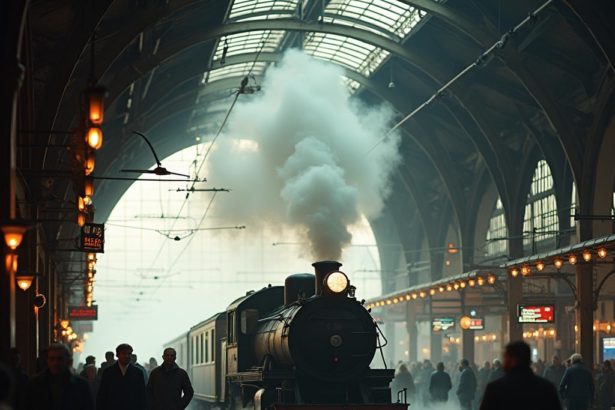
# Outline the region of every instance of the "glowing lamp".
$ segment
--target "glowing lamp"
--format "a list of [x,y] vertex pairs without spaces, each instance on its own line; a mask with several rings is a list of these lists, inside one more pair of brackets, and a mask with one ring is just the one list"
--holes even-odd
[[408,301],[411,299],[411,295],[410,294],[406,294],[408,295],[405,295],[405,300]]
[[347,276],[343,272],[335,271],[328,274],[325,279],[325,285],[328,291],[337,294],[344,292],[348,289],[349,285],[349,281]]
[[83,198],[79,196],[77,199],[77,208],[79,212],[84,212],[85,210],[85,202]]
[[93,154],[92,153],[87,156],[87,157],[84,163],[84,171],[86,176],[87,176],[91,175],[95,168],[95,158]]
[[20,275],[16,277],[16,282],[18,287],[24,291],[26,291],[31,287],[33,280],[34,276],[30,275]]
[[91,123],[97,125],[101,125],[104,119],[104,101],[105,89],[101,87],[95,87],[87,90],[86,94],[88,106],[88,118]]
[[424,291],[420,291],[419,293],[419,297],[422,298],[423,298],[427,295],[426,294]]
[[417,293],[412,293],[411,296],[413,300],[416,300],[418,296]]
[[447,246],[447,253],[452,254],[456,254],[460,251],[459,250],[453,243],[448,243]]
[[460,325],[461,329],[466,330],[467,330],[470,328],[472,321],[470,317],[468,316],[462,316],[460,319]]
[[432,288],[432,289],[429,290],[429,294],[432,296],[435,295],[436,291],[436,290]]
[[487,280],[487,282],[491,285],[493,285],[496,281],[496,276],[494,275],[488,275]]
[[26,225],[14,224],[8,224],[0,227],[3,233],[5,242],[8,247],[12,250],[16,250],[20,245],[22,243],[23,237],[27,229]]
[[536,264],[536,268],[539,272],[543,270],[545,266],[544,262],[540,261],[539,260]]
[[90,261],[96,261],[96,254],[94,253],[88,253],[87,256],[87,260]]
[[87,267],[89,271],[93,271],[95,267],[95,261],[89,261]]
[[510,273],[512,277],[517,277],[519,274],[519,269],[515,267],[510,270]]
[[460,286],[458,282],[456,282],[453,284],[453,288],[456,290],[458,290]]
[[446,286],[446,290],[449,292],[453,290],[453,288],[451,284],[449,284]]
[[451,266],[451,262],[450,260],[446,260],[445,262],[445,266],[449,267]]
[[521,268],[521,272],[522,276],[527,276],[531,271],[531,269],[529,265],[523,265]]
[[92,197],[94,193],[94,182],[92,178],[90,177],[86,177],[84,181],[84,197]]
[[607,252],[608,253],[606,248],[599,248],[597,251],[597,255],[601,258],[603,259],[604,258],[607,256]]
[[439,286],[438,291],[439,289],[440,294],[441,293],[445,291],[445,287],[443,286]]
[[482,277],[478,277],[477,279],[477,283],[479,286],[483,286],[485,282],[485,279]]
[[459,284],[460,288],[464,289],[467,285],[465,281],[460,281]]
[[70,321],[68,320],[61,320],[60,323],[60,327],[65,330],[69,327],[70,323]]
[[578,261],[576,256],[575,254],[571,254],[570,256],[569,254],[568,260],[571,265],[575,265],[577,262]]
[[393,301],[394,304],[397,304],[399,302],[398,298],[394,298]]
[[586,249],[582,253],[582,257],[585,262],[587,262],[591,261],[592,257],[592,255],[590,251]]
[[86,136],[86,142],[90,148],[94,150],[98,150],[102,146],[103,140],[103,136],[101,128],[97,126],[93,126],[88,129]]
[[5,271],[10,274],[13,274],[17,272],[18,268],[18,259],[19,255],[15,253],[11,252],[7,252],[5,256]]
[[474,280],[473,278],[468,280],[468,284],[470,287],[474,287],[476,284],[475,278]]
[[77,218],[77,222],[78,226],[82,227],[85,225],[86,221],[86,215],[83,213],[79,212]]
[[563,265],[563,261],[561,259],[557,258],[553,261],[555,267],[558,269],[560,269]]

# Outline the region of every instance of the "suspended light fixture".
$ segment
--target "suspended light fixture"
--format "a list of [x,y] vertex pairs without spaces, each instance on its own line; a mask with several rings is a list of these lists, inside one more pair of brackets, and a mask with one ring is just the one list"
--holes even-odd
[[104,118],[104,98],[106,90],[102,87],[91,87],[86,90],[86,95],[88,107],[88,119],[92,124],[100,126],[103,122]]
[[82,227],[85,225],[86,221],[86,216],[84,213],[80,212],[79,212],[77,216],[77,222],[78,226]]
[[84,197],[92,197],[94,193],[94,183],[93,178],[89,177],[86,177],[84,183]]
[[570,254],[568,258],[568,260],[571,265],[575,265],[576,264],[578,260],[576,255],[574,254]]
[[95,157],[93,153],[89,153],[86,158],[85,162],[84,163],[84,171],[86,176],[87,176],[91,175],[95,168]]
[[606,257],[608,253],[606,248],[602,247],[597,250],[597,254],[599,258],[603,258],[602,259]]
[[12,250],[16,250],[21,244],[25,233],[28,227],[24,224],[11,222],[0,226],[0,230],[2,231],[6,245],[6,246]]
[[468,284],[470,287],[474,287],[476,284],[476,283],[475,279],[472,278],[468,280]]
[[519,269],[517,267],[513,267],[510,271],[511,276],[513,277],[517,277],[519,274]]
[[528,276],[531,271],[531,269],[529,265],[523,265],[521,268],[521,272],[522,276]]
[[543,270],[545,266],[544,262],[540,261],[539,260],[536,264],[536,268],[539,272]]
[[485,282],[485,279],[481,276],[480,275],[477,279],[477,283],[479,286],[483,286]]
[[563,265],[563,263],[562,259],[558,258],[555,258],[553,262],[554,266],[559,270]]
[[495,284],[495,283],[497,279],[495,275],[491,274],[490,273],[487,277],[487,282],[491,285]]
[[586,249],[582,252],[582,257],[585,262],[587,262],[591,261],[592,257],[590,250]]
[[17,253],[9,251],[5,255],[5,271],[10,274],[14,274],[17,272],[18,268],[18,260],[19,256]]
[[19,275],[15,277],[17,285],[17,286],[25,292],[26,291],[31,287],[34,277],[35,276],[29,275]]
[[103,141],[103,136],[102,129],[97,126],[92,126],[88,128],[86,135],[86,142],[91,149],[96,150],[100,149],[102,145]]

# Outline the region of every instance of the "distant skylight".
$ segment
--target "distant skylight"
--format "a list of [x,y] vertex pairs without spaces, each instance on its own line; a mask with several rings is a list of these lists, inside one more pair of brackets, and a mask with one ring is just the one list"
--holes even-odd
[[286,18],[293,17],[297,8],[298,0],[234,0],[228,19],[230,21],[263,20],[278,18]]

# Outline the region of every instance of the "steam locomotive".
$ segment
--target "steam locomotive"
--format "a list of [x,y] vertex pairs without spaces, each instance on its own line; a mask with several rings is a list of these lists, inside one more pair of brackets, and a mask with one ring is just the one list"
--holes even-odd
[[391,402],[389,384],[393,377],[393,370],[369,368],[378,345],[378,328],[371,315],[355,297],[354,288],[345,274],[338,269],[342,266],[336,261],[314,262],[315,274],[295,274],[286,278],[284,286],[269,286],[257,291],[251,291],[231,303],[225,312],[219,313],[200,323],[167,344],[176,350],[178,364],[187,370],[191,378],[195,392],[194,400],[201,408],[294,410],[303,407],[325,409],[346,407],[376,409],[407,410],[407,404]]

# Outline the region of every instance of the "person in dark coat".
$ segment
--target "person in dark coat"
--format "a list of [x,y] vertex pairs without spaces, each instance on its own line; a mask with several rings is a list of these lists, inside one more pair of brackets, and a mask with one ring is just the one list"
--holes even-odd
[[552,364],[545,368],[544,372],[542,376],[553,384],[558,389],[563,377],[564,373],[566,369],[564,365],[562,365],[561,360],[558,355],[554,355],[552,359]]
[[565,400],[567,410],[585,410],[590,408],[594,397],[594,384],[592,374],[585,366],[582,361],[582,356],[579,354],[574,354],[570,357],[571,365],[565,372],[559,387],[561,397]]
[[504,358],[504,376],[488,384],[485,390],[479,410],[562,410],[556,388],[548,381],[534,374],[531,368],[531,353],[529,345],[522,341],[508,343],[505,349]]
[[407,400],[411,403],[415,402],[414,401],[415,395],[415,386],[412,374],[409,372],[407,365],[402,363],[398,367],[395,373],[395,376],[390,385],[392,400],[395,403],[398,399],[398,394],[401,390],[406,389]]
[[142,372],[130,363],[131,355],[133,350],[131,346],[127,344],[120,344],[116,349],[117,360],[116,363],[106,368],[103,372],[98,390],[97,399],[97,410],[144,410],[146,407],[146,393],[143,376]]
[[169,347],[164,350],[163,355],[163,364],[151,371],[147,386],[148,406],[149,410],[164,410],[171,409],[182,410],[186,408],[193,397],[194,391],[187,373],[176,364],[176,353],[175,349]]
[[496,380],[504,376],[504,371],[502,367],[501,361],[497,359],[496,358],[493,362],[492,370],[491,371],[487,382],[491,382]]
[[472,410],[472,401],[473,401],[476,393],[477,381],[474,373],[470,367],[467,359],[462,359],[460,363],[460,367],[459,369],[461,373],[458,387],[456,393],[462,410]]
[[597,379],[597,393],[598,409],[603,410],[610,410],[610,408],[615,406],[615,373],[612,368],[611,364],[608,360],[603,362],[600,373]]
[[105,353],[105,362],[102,362],[100,367],[98,373],[101,377],[103,371],[107,368],[111,366],[115,363],[114,354],[112,351],[109,351]]
[[62,344],[56,343],[49,346],[47,353],[47,368],[31,380],[27,386],[25,410],[93,410],[93,403],[87,382],[81,378],[70,373],[69,368],[71,353],[68,347]]
[[22,368],[21,363],[21,351],[17,348],[11,348],[9,352],[9,368],[15,383],[14,395],[11,401],[13,408],[18,409],[22,409],[24,406],[27,386],[29,382],[29,378]]
[[142,365],[138,363],[138,359],[136,354],[132,353],[134,354],[131,354],[131,364],[141,371],[143,375],[144,380],[144,384],[147,385],[149,375],[146,369]]
[[448,393],[452,387],[452,383],[449,374],[444,371],[444,363],[440,361],[437,365],[435,373],[434,371],[430,378],[429,388],[429,392],[431,397],[431,401],[435,403],[444,403],[448,401]]

